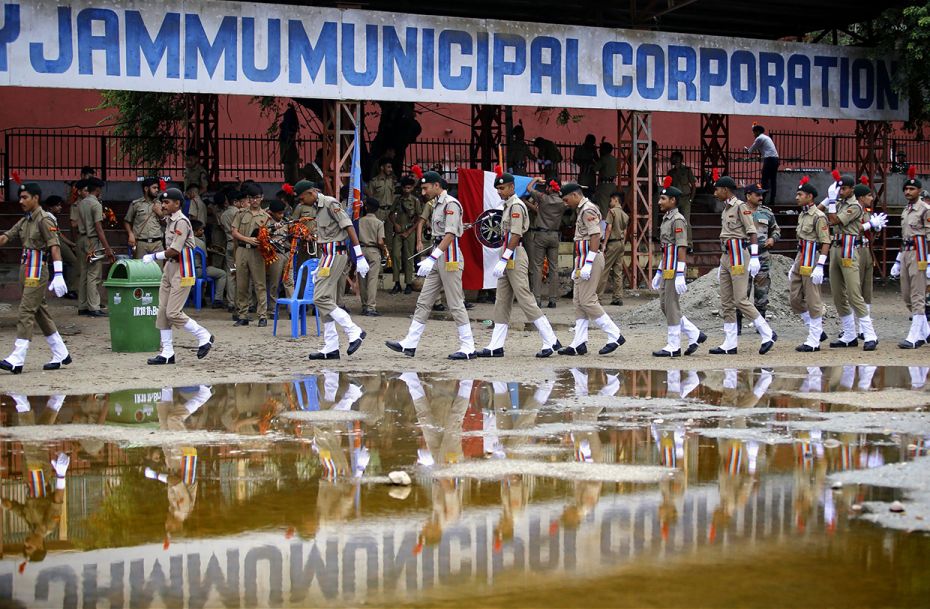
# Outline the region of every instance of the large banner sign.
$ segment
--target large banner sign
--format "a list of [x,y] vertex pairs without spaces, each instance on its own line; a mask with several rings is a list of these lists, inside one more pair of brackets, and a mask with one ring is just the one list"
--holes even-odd
[[907,106],[891,88],[894,60],[872,58],[865,49],[679,34],[411,15],[357,10],[216,1],[161,0],[4,2],[0,35],[0,81],[1,85],[214,93],[479,104],[495,104],[741,114],[771,116],[889,120],[907,118]]

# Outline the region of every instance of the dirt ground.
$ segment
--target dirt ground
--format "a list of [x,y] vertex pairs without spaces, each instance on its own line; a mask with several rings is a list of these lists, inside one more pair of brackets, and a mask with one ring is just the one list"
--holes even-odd
[[[540,347],[538,335],[531,325],[520,331],[521,312],[516,311],[504,358],[454,362],[445,357],[458,346],[454,323],[442,313],[434,313],[414,359],[389,351],[383,342],[404,337],[417,294],[393,296],[381,291],[378,307],[383,317],[354,317],[368,334],[362,348],[351,357],[344,356],[345,341],[342,335],[343,359],[312,363],[305,358],[322,344],[310,319],[310,336],[292,340],[286,320],[275,338],[270,327],[234,327],[227,312],[207,309],[187,311],[215,335],[216,345],[205,360],[196,360],[194,338],[183,331],[175,334],[177,366],[146,366],[147,353],[114,353],[110,350],[109,319],[77,317],[74,301],[51,299],[51,310],[75,362],[59,371],[44,372],[41,368],[51,355],[46,343],[38,334],[33,341],[23,374],[0,373],[0,392],[30,394],[107,392],[123,388],[286,380],[324,368],[347,371],[385,370],[439,372],[456,377],[483,378],[532,382],[548,376],[552,370],[576,366],[621,369],[706,369],[790,366],[832,366],[850,364],[930,366],[930,347],[909,351],[896,348],[908,329],[908,316],[897,292],[877,288],[872,312],[880,341],[877,352],[865,353],[860,348],[832,350],[824,343],[822,352],[806,354],[794,350],[807,333],[799,320],[777,317],[771,321],[780,338],[772,352],[758,356],[759,339],[747,322],[737,356],[710,356],[706,350],[722,342],[722,322],[711,313],[719,307],[719,299],[704,304],[702,328],[710,338],[694,356],[671,360],[652,357],[651,352],[665,345],[665,326],[639,324],[629,318],[637,308],[649,303],[658,308],[658,301],[647,293],[626,296],[625,306],[605,308],[619,323],[628,343],[608,357],[595,354],[607,339],[599,329],[591,330],[588,356],[534,358]],[[568,344],[574,316],[570,299],[560,299],[556,309],[544,309],[563,344]],[[0,358],[12,351],[16,321],[16,302],[0,303]],[[493,305],[479,304],[469,312],[478,349],[484,347],[490,337],[490,324],[481,323],[491,317]],[[839,332],[836,320],[828,318],[824,326],[831,339]],[[350,312],[358,314],[360,309],[357,298],[349,297]]]

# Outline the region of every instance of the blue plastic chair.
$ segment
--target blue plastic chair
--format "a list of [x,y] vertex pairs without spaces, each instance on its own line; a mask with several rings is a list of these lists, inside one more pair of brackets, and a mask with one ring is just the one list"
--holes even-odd
[[[306,336],[306,321],[307,307],[313,306],[314,284],[311,274],[317,269],[318,259],[311,259],[304,262],[298,270],[295,286],[295,295],[300,293],[300,297],[288,298],[278,298],[274,313],[273,333],[276,337],[279,308],[283,306],[288,306],[290,317],[292,339],[301,336]],[[314,307],[316,321],[317,337],[321,334],[318,310]],[[298,317],[300,326],[298,335]],[[303,289],[301,294],[301,285]]]
[[202,307],[203,287],[205,281],[210,291],[210,299],[211,303],[215,301],[215,281],[207,275],[207,270],[206,253],[202,248],[196,247],[194,251],[196,275],[195,284],[189,296],[188,303],[193,298],[195,309],[200,310]]
[[314,375],[293,381],[299,409],[302,411],[319,411],[320,408],[317,381],[317,377]]

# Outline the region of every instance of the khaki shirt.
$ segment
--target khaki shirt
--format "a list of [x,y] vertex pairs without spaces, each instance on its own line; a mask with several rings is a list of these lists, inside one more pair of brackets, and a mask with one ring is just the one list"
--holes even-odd
[[197,220],[206,225],[207,219],[207,208],[200,196],[190,199],[189,214],[189,220]]
[[394,214],[394,220],[404,231],[414,225],[419,215],[420,209],[420,200],[412,193],[408,195],[402,195],[394,204],[392,211]]
[[89,195],[78,204],[79,220],[80,233],[86,235],[89,240],[91,245],[91,249],[97,249],[100,244],[95,225],[98,222],[103,223],[103,207],[99,200],[93,195]]
[[535,221],[534,228],[554,231],[558,231],[561,227],[562,219],[566,208],[562,199],[557,195],[542,193],[535,191],[531,191],[530,195],[538,206],[538,210]]
[[674,245],[678,247],[682,246],[687,247],[688,243],[687,234],[687,221],[677,208],[667,211],[663,216],[660,228],[660,243],[663,245]]
[[601,235],[600,223],[602,218],[598,207],[592,202],[586,198],[584,198],[578,208],[575,230],[574,241],[582,241],[587,240],[594,235]]
[[[501,226],[503,232],[523,237],[529,229],[529,214],[525,203],[518,196],[514,195],[504,202]],[[506,249],[507,245],[505,242],[504,246]]]
[[149,201],[145,197],[141,197],[131,202],[124,221],[130,224],[137,239],[160,239],[163,235],[163,230],[155,211],[157,204],[159,211],[161,208],[161,203],[156,201]]
[[[265,211],[260,209],[253,212],[250,208],[246,208],[239,211],[233,219],[232,226],[242,235],[248,237],[254,237],[258,235],[254,233],[261,227],[265,226],[269,222],[270,218]],[[166,243],[169,238],[169,234],[166,230]],[[244,247],[244,244],[239,245]]]
[[612,155],[606,155],[597,160],[594,165],[594,169],[597,173],[599,182],[602,183],[614,182],[617,176],[617,159]]
[[233,206],[230,206],[223,210],[220,216],[220,225],[226,235],[227,240],[232,240],[232,228],[234,220],[239,211],[239,209]]
[[832,226],[834,236],[845,235],[849,235],[860,236],[862,232],[861,222],[864,211],[862,206],[854,196],[849,197],[851,198],[837,201],[836,215],[840,223]]
[[450,233],[459,238],[463,233],[463,209],[461,203],[455,198],[449,195],[447,191],[443,190],[437,199],[432,213],[431,222],[431,228],[434,239],[442,238],[446,233]]
[[177,252],[181,252],[186,248],[191,248],[195,247],[193,232],[190,221],[180,210],[168,217],[166,228],[166,248],[171,249]]
[[758,234],[753,220],[752,211],[746,203],[733,196],[726,202],[721,217],[721,228],[720,239],[747,239],[751,235]]
[[902,239],[911,239],[916,235],[926,235],[930,234],[930,207],[923,200],[919,200],[914,204],[908,204],[902,211],[901,217],[902,235]]
[[395,201],[395,196],[396,182],[393,176],[387,177],[379,174],[370,180],[368,184],[369,191],[374,198],[378,200],[381,209],[385,210],[385,213],[389,212]]
[[683,164],[670,168],[667,175],[672,176],[672,186],[678,189],[682,192],[682,196],[690,196],[692,193],[691,187],[696,180],[691,168]]
[[316,217],[317,210],[315,206],[306,204],[300,203],[294,209],[292,213],[292,219],[299,220],[303,218],[310,217]]
[[812,241],[822,244],[829,244],[830,240],[829,223],[826,215],[813,204],[804,210],[799,216],[796,232],[798,240]]
[[202,189],[208,181],[208,175],[206,169],[201,164],[197,163],[194,167],[185,169],[184,178],[184,190],[186,191],[191,185],[195,185]]
[[384,239],[384,223],[373,214],[367,214],[359,220],[359,241],[361,246],[380,248],[380,244]]
[[79,235],[84,235],[85,233],[81,223],[79,205],[80,201],[74,201],[70,206],[69,214],[69,218],[72,223],[77,226],[77,230]]
[[11,242],[19,241],[24,249],[47,251],[50,247],[59,245],[57,222],[51,214],[47,214],[41,207],[37,207],[33,212],[22,217],[10,229],[3,233]]
[[347,239],[348,235],[346,229],[352,226],[352,222],[343,206],[334,198],[319,193],[316,204],[318,209],[316,218],[317,224],[318,241],[322,243],[341,242]]
[[610,229],[610,237],[609,241],[624,240],[629,218],[628,216],[620,206],[609,209],[606,218],[606,222]]

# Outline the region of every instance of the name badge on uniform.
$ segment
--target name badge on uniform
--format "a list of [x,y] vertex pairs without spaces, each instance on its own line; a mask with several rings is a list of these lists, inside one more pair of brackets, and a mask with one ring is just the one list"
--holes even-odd
[[22,264],[25,270],[24,287],[37,287],[40,285],[42,272],[44,263],[44,252],[40,250],[24,249],[22,255]]
[[726,242],[726,248],[730,265],[730,275],[741,275],[745,273],[745,268],[744,255],[741,239],[728,239]]
[[817,251],[817,242],[802,240],[799,243],[800,252],[799,271],[800,276],[811,277],[815,263]]
[[851,268],[855,262],[856,246],[856,237],[853,235],[841,235],[841,266],[847,268]]
[[196,285],[196,269],[194,252],[192,248],[184,248],[181,253],[180,258],[181,287],[189,287]]

